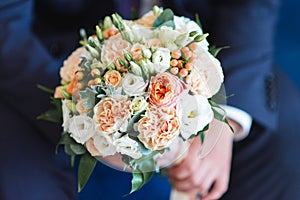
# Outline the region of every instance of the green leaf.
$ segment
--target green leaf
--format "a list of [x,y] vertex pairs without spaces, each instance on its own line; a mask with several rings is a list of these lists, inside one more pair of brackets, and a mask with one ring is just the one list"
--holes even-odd
[[128,123],[128,127],[126,132],[131,136],[134,137],[138,137],[136,136],[140,133],[139,132],[134,130],[133,125],[134,127],[134,123],[136,123],[141,117],[141,115],[145,113],[145,110],[143,110],[137,113],[130,119]]
[[219,48],[215,46],[211,46],[209,49],[209,51],[215,58],[221,50],[231,48],[229,46],[219,47]]
[[214,113],[214,118],[227,124],[230,128],[233,133],[234,133],[234,130],[233,129],[226,118],[226,113],[224,109],[222,108],[216,103],[211,100],[209,100],[209,102],[211,106]]
[[170,9],[165,9],[157,18],[154,22],[153,25],[154,28],[158,28],[162,26],[169,26],[173,28],[175,28],[174,19],[174,14],[172,10]]
[[45,86],[38,84],[37,87],[43,91],[51,94],[54,94],[55,90],[49,88]]
[[95,93],[92,89],[91,90],[88,86],[86,89],[79,91],[80,99],[85,100],[85,102],[83,104],[84,107],[89,110],[93,108],[95,104],[95,98],[96,100]]
[[88,180],[94,169],[97,162],[98,161],[87,152],[81,158],[79,163],[78,172],[78,192],[81,192],[84,187],[86,184]]
[[71,137],[69,133],[63,133],[59,141],[56,146],[56,152],[57,152],[60,145],[76,144],[78,143]]
[[83,145],[76,143],[78,144],[70,144],[70,147],[73,152],[77,155],[81,155],[85,153],[86,151],[85,147]]
[[133,170],[132,175],[132,179],[131,184],[132,182],[132,187],[130,193],[128,194],[130,194],[142,188],[142,186],[146,184],[152,177],[154,173],[154,171],[146,172],[142,172],[138,170]]
[[45,112],[38,116],[37,117],[38,120],[44,120],[56,123],[61,123],[62,121],[62,117],[61,112],[57,110],[52,109],[50,110],[49,110]]
[[202,31],[202,25],[200,20],[199,15],[197,12],[195,15],[195,20],[198,25],[201,29]]

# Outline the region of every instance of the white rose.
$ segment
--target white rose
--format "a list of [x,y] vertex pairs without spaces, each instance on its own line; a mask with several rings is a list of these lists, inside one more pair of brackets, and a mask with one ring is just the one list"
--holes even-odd
[[207,51],[201,47],[199,47],[194,52],[196,56],[193,62],[192,63],[194,67],[194,68],[191,72],[186,78],[186,80],[187,84],[191,86],[192,91],[205,97],[209,98],[211,97],[218,92],[223,82],[224,77],[222,69],[220,62]]
[[98,156],[105,157],[110,155],[114,155],[117,151],[116,152],[116,147],[113,145],[112,140],[110,137],[105,135],[100,132],[97,132],[95,136],[89,140],[86,144],[86,146],[88,150],[91,154],[93,156]]
[[70,136],[76,140],[79,143],[83,144],[95,134],[95,126],[92,118],[85,116],[79,115],[72,117],[69,121],[69,128]]
[[175,41],[177,37],[181,34],[179,31],[174,30],[170,27],[169,27],[164,26],[159,29],[154,31],[154,36],[160,40],[161,41],[161,45],[172,51],[178,49],[178,48],[174,41]]
[[139,159],[142,155],[142,154],[138,149],[138,143],[134,140],[128,137],[128,135],[124,135],[123,137],[119,138],[114,141],[114,145],[116,146],[117,150],[119,153],[127,155],[135,159]]
[[127,73],[123,78],[122,85],[122,87],[125,93],[129,96],[139,96],[143,94],[144,93],[147,86],[147,83],[145,83],[142,77],[138,76],[135,75],[131,73]]
[[170,54],[170,50],[166,48],[157,48],[157,50],[153,53],[152,57],[152,61],[155,66],[155,71],[160,73],[164,72],[168,69],[170,68],[170,62],[171,58]]
[[209,103],[208,104],[208,100],[204,97],[200,95],[191,95],[187,94],[185,97],[180,100],[181,110],[182,110],[181,123],[180,132],[181,130],[181,135],[186,139],[200,131],[208,124],[213,120],[213,112]]
[[[199,34],[203,34],[203,32],[202,30],[195,21],[188,19],[190,18],[174,16],[175,30],[179,31],[181,33],[189,33],[193,31],[197,31]],[[208,50],[208,46],[209,44],[206,39],[204,39],[199,43],[197,43],[205,49]]]
[[145,110],[145,109],[148,105],[148,103],[144,97],[140,96],[136,96],[132,101],[132,108],[135,114],[136,113],[140,111]]

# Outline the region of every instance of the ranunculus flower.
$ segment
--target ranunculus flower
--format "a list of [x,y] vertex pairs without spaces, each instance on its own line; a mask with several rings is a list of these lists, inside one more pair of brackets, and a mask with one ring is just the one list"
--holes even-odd
[[145,147],[151,150],[160,150],[165,148],[169,146],[173,141],[178,136],[180,123],[175,108],[171,107],[163,107],[159,108],[154,106],[147,110],[145,116],[140,119],[137,123],[137,129],[140,133],[138,136],[139,140],[145,145]]
[[181,114],[181,124],[180,131],[183,138],[187,139],[191,136],[195,134],[199,131],[203,130],[204,127],[211,122],[214,116],[210,105],[207,99],[204,97],[200,95],[191,95],[187,94],[180,100]]
[[159,74],[151,78],[148,90],[149,94],[149,101],[151,104],[159,107],[164,106],[169,106],[175,103],[178,97],[182,92],[184,90],[184,86],[183,84],[178,77],[166,72]]
[[101,58],[102,62],[106,64],[110,64],[112,62],[116,63],[118,58],[120,58],[124,60],[123,50],[129,51],[131,44],[127,41],[122,38],[121,34],[117,34],[104,41],[103,50],[102,48],[101,54]]
[[96,129],[100,130],[101,132],[108,133],[113,133],[119,130],[122,132],[126,132],[128,124],[128,120],[130,119],[132,113],[131,102],[126,96],[119,95],[115,95],[115,96],[103,98],[102,100],[95,105],[94,110],[94,114],[93,118],[96,124]]
[[139,159],[142,155],[142,154],[138,149],[138,143],[134,140],[128,137],[127,133],[126,135],[123,136],[119,138],[114,141],[114,145],[116,146],[117,152],[121,153],[122,154],[127,155],[135,159]]
[[106,72],[104,76],[105,83],[113,85],[115,87],[117,87],[120,83],[122,78],[120,73],[118,71],[114,70],[110,70]]
[[75,116],[73,116],[69,121],[69,127],[68,132],[70,132],[70,136],[76,140],[79,143],[83,144],[94,135],[95,131],[95,127],[93,119],[87,116],[79,115]]
[[139,96],[145,93],[145,90],[147,86],[147,84],[142,77],[138,76],[135,75],[131,73],[127,73],[123,78],[122,85],[123,91],[129,96]]
[[116,149],[115,145],[113,145],[111,138],[107,136],[105,136],[105,134],[100,133],[102,132],[97,131],[95,135],[86,142],[86,146],[88,151],[90,152],[92,156],[97,156],[104,157],[106,156],[113,155],[117,152]]
[[215,58],[207,51],[201,47],[200,47],[195,50],[195,58],[192,63],[194,67],[190,74],[186,77],[186,81],[188,85],[190,85],[192,90],[196,93],[201,95],[207,98],[211,97],[218,92],[220,88],[224,78],[220,62]]
[[81,48],[78,48],[74,51],[72,53],[63,63],[63,65],[60,69],[60,75],[62,79],[68,82],[69,82],[75,77],[75,73],[83,69],[80,67],[79,66],[80,63],[82,58],[80,57],[90,57],[87,55],[89,55],[87,51],[86,51],[84,47],[79,47]]

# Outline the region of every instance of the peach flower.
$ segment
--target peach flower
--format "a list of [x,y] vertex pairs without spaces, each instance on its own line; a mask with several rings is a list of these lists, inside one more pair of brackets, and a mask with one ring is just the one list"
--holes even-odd
[[134,60],[138,61],[142,59],[143,59],[142,51],[145,47],[145,46],[138,43],[134,44],[131,48],[130,53],[131,53]]
[[126,98],[128,97],[120,95],[116,95],[112,97],[107,97],[101,100],[100,102],[95,105],[94,110],[94,114],[93,118],[95,121],[96,125],[96,129],[100,130],[102,132],[108,133],[112,133],[119,130],[124,133],[127,130],[128,122],[133,112],[131,105],[131,101]]
[[105,157],[110,155],[114,155],[117,151],[116,152],[116,147],[114,146],[110,137],[106,137],[106,136],[99,132],[97,132],[94,136],[87,141],[85,145],[86,145],[87,150],[91,153],[92,156],[96,156]]
[[169,146],[173,141],[178,136],[179,132],[180,123],[175,108],[171,107],[162,107],[160,108],[153,106],[146,111],[146,115],[138,121],[137,125],[137,129],[140,133],[138,136],[139,140],[145,145],[145,147],[151,150],[160,150],[165,148]]
[[88,53],[85,49],[84,47],[79,47],[81,48],[77,48],[63,63],[63,67],[61,67],[60,71],[60,75],[62,79],[68,82],[69,82],[75,77],[75,73],[78,71],[82,70],[82,69],[79,65],[81,61],[81,58],[82,56],[87,57]]
[[159,107],[164,106],[169,106],[175,103],[176,103],[178,97],[182,92],[184,90],[184,86],[182,81],[177,77],[169,73],[165,72],[164,73],[158,74],[155,76],[151,78],[148,90],[149,94],[149,101],[151,104]]
[[76,107],[76,109],[80,115],[82,115],[90,111],[84,106],[84,102],[85,104],[86,100],[78,100],[75,107]]
[[122,38],[121,34],[116,34],[118,35],[115,35],[106,40],[105,40],[101,54],[101,60],[106,64],[110,64],[111,62],[118,63],[116,59],[120,58],[124,60],[123,50],[125,50],[129,51],[130,47],[131,47],[130,43]]
[[114,86],[115,87],[116,87],[120,84],[122,77],[121,79],[121,75],[118,71],[114,70],[109,70],[111,71],[107,71],[104,76],[104,79],[106,84],[110,84]]
[[138,24],[139,24],[146,27],[151,28],[153,24],[157,17],[157,15],[156,17],[152,11],[150,12],[149,12],[144,15],[139,19],[134,22]]

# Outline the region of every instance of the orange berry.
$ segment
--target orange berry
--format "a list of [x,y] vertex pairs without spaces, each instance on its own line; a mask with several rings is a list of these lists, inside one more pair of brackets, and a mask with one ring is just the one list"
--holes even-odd
[[185,64],[185,68],[188,70],[192,70],[193,68],[193,64],[189,62]]
[[179,75],[182,77],[186,77],[188,74],[188,70],[184,68],[183,68],[179,71]]
[[182,68],[183,60],[177,60],[178,62],[177,67],[181,69]]
[[108,32],[109,37],[115,35],[116,33],[113,29],[109,29]]
[[197,44],[194,42],[189,45],[190,50],[195,51],[197,48]]
[[171,57],[175,59],[179,59],[181,57],[181,53],[180,50],[173,50],[171,56]]
[[178,62],[176,59],[172,59],[170,63],[171,66],[173,67],[177,66]]
[[188,49],[190,48],[185,47],[184,46],[181,50],[184,57],[186,58],[190,58],[192,56],[192,52]]
[[170,69],[170,72],[175,75],[178,74],[179,70],[177,67],[174,67]]

